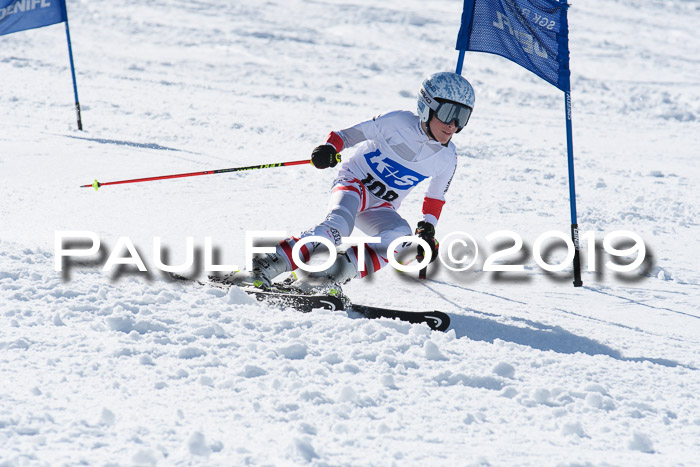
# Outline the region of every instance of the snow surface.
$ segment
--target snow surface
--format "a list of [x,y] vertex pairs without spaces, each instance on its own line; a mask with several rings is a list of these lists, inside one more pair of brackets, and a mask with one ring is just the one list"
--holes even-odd
[[[605,235],[624,228],[642,236],[651,256],[636,273],[620,277],[601,266],[598,273],[584,271],[584,288],[573,288],[569,273],[547,274],[533,262],[533,241],[546,230],[569,231],[569,211],[562,93],[514,64],[487,54],[467,54],[464,73],[476,89],[476,109],[467,129],[455,136],[460,164],[437,232],[469,231],[486,253],[494,249],[484,238],[496,230],[513,230],[525,239],[526,253],[508,258],[526,263],[525,273],[452,272],[433,266],[428,282],[387,270],[345,288],[356,303],[448,311],[454,320],[447,334],[392,320],[367,320],[328,310],[305,314],[258,305],[246,296],[167,282],[157,270],[145,275],[129,267],[108,275],[99,268],[120,236],[129,237],[152,268],[152,237],[162,237],[173,264],[184,260],[187,235],[200,247],[211,236],[223,263],[243,263],[245,231],[281,229],[293,234],[322,220],[333,172],[297,167],[89,189],[82,184],[306,158],[327,133],[393,109],[414,110],[417,86],[427,73],[454,69],[461,2],[454,0],[209,2],[68,0],[68,7],[85,132],[77,131],[63,24],[1,37],[0,158],[0,465],[231,465],[252,464],[383,465],[698,465],[700,454],[700,232],[697,219],[700,202],[700,40],[695,27],[700,5],[696,0],[593,0],[575,3],[570,11],[574,137],[580,230],[597,232],[598,251]],[[54,271],[54,231],[87,229],[100,235],[103,256],[62,273]],[[407,199],[400,211],[413,225],[420,218],[421,189]]]

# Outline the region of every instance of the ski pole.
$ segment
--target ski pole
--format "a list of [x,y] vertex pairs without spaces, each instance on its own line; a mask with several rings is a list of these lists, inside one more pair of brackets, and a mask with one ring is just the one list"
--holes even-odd
[[[422,280],[426,279],[428,266],[424,266],[419,272],[419,274],[418,278]],[[424,259],[424,254],[420,254],[418,255],[417,255],[416,259],[419,263],[423,261]]]
[[309,164],[312,162],[308,159],[304,160],[266,164],[264,164],[251,166],[230,168],[204,171],[178,174],[158,176],[100,183],[96,180],[91,184],[79,186],[87,188],[92,187],[97,191],[101,186],[152,181],[176,178],[188,177],[213,174],[225,173],[242,171],[269,168]]

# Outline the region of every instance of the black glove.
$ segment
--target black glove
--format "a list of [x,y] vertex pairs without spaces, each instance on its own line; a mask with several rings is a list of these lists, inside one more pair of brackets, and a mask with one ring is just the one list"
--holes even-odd
[[[438,254],[439,244],[435,237],[435,227],[431,223],[424,221],[420,221],[417,225],[415,235],[427,242],[431,250],[431,263],[437,259]],[[420,258],[424,258],[425,252],[422,246],[418,245],[417,250],[417,256]]]
[[316,147],[312,152],[311,161],[313,166],[319,169],[325,169],[329,167],[335,167],[341,160],[341,156],[331,144],[325,144]]

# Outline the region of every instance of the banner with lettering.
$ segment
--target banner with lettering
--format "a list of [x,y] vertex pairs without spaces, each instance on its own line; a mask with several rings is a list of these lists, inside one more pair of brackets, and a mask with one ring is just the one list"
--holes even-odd
[[568,6],[565,0],[464,0],[461,24],[456,46],[457,50],[484,52],[500,55],[520,65],[565,92],[570,92],[570,80],[567,12]]
[[19,31],[42,27],[66,21],[66,15],[65,0],[0,0],[0,35],[8,34]]

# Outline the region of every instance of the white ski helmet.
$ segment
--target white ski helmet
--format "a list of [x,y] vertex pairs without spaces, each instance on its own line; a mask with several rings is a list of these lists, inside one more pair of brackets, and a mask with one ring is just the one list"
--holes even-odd
[[[418,114],[422,122],[427,123],[434,114],[438,112],[436,116],[446,124],[457,120],[457,133],[465,126],[474,107],[475,98],[473,89],[468,80],[458,74],[450,72],[438,72],[429,76],[423,81],[418,95],[417,104]],[[443,103],[454,104],[458,105],[442,106]]]

